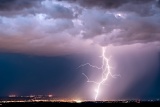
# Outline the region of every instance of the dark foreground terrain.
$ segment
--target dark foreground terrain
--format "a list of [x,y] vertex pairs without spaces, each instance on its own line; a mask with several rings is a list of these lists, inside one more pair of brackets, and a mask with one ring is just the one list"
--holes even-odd
[[[65,107],[76,106],[83,106],[81,107],[88,106],[86,107],[91,106],[99,106],[97,107],[102,106],[122,106],[126,105],[129,106],[127,105],[134,106],[143,106],[141,107],[148,106],[153,107],[155,106],[160,107],[160,102],[119,102],[113,101],[115,102],[83,102],[79,103],[71,102],[73,103],[67,102],[14,102],[4,103],[0,103],[0,107],[6,106],[23,107],[28,107],[32,106],[36,107],[34,106],[41,107],[39,106],[50,107],[54,107],[61,106]],[[129,104],[124,104],[127,103]]]

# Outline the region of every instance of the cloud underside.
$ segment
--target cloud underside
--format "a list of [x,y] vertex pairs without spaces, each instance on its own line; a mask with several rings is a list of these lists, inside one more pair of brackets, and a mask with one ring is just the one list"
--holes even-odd
[[67,53],[67,49],[69,51],[77,50],[82,47],[86,47],[93,44],[97,44],[102,46],[113,45],[119,45],[141,43],[160,42],[160,6],[160,0],[29,0],[1,0],[0,3],[0,50],[8,50],[20,52],[33,52],[33,54],[36,49],[36,52],[50,52],[51,50],[55,53]]

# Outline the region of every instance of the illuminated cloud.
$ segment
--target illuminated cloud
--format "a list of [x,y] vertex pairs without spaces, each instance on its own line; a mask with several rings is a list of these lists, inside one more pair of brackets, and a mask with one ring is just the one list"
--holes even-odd
[[79,52],[79,48],[83,48],[87,50],[92,44],[106,46],[111,44],[114,45],[119,45],[141,43],[160,42],[160,33],[159,29],[160,25],[160,10],[159,6],[160,2],[157,0],[120,0],[122,1],[110,0],[107,1],[103,0],[100,1],[94,0],[35,0],[30,1],[26,0],[2,0],[0,3],[0,49],[6,51],[31,53],[54,54],[68,54],[72,53]]

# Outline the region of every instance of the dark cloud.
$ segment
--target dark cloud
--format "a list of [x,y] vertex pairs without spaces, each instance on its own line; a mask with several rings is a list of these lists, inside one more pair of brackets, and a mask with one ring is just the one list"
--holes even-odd
[[110,9],[113,8],[117,8],[127,3],[138,4],[142,4],[154,1],[152,0],[57,0],[60,1],[65,1],[74,3],[74,2],[78,3],[83,6],[88,7],[92,7],[96,6]]
[[96,7],[104,9],[108,9],[128,12],[134,12],[142,16],[146,16],[150,15],[155,14],[154,10],[153,9],[153,5],[157,7],[159,5],[159,1],[153,0],[57,0],[60,1],[65,1],[67,2],[80,4],[82,6],[86,8],[91,8]]
[[[83,6],[88,7],[99,6],[107,8],[116,8],[125,3],[127,3],[127,0],[69,0],[69,2],[75,3],[74,2],[78,3]],[[60,1],[67,1],[68,2],[68,0],[57,0]]]
[[64,6],[59,4],[54,4],[53,2],[55,1],[39,0],[29,0],[31,1],[23,0],[4,0],[0,1],[0,14],[1,16],[10,17],[14,16],[15,18],[17,15],[21,15],[25,16],[30,15],[42,14],[46,14],[47,16],[47,18],[68,18],[68,19],[76,17],[75,16],[74,14],[73,16],[73,11],[70,9]]
[[0,11],[7,11],[20,10],[25,8],[29,8],[37,5],[42,1],[44,0],[0,0]]
[[37,13],[36,10],[37,8],[41,6],[41,2],[45,0],[0,0],[0,16],[10,17],[14,17],[12,16],[16,17],[16,15],[25,15],[25,16],[29,14],[33,14],[33,15]]

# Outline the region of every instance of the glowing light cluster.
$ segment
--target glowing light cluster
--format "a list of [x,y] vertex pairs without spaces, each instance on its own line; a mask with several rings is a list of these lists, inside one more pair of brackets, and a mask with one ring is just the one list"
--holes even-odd
[[78,67],[82,67],[88,65],[91,67],[95,68],[99,70],[102,70],[102,77],[100,81],[99,82],[93,81],[91,81],[85,73],[81,73],[87,78],[87,82],[89,82],[93,83],[97,85],[97,88],[95,90],[96,94],[95,95],[95,100],[97,100],[100,90],[101,86],[106,84],[103,83],[105,83],[110,75],[111,77],[116,78],[117,76],[121,76],[119,75],[113,75],[111,72],[111,68],[112,68],[109,63],[111,57],[109,58],[108,59],[105,55],[106,53],[106,49],[104,46],[102,49],[102,55],[99,57],[102,57],[102,65],[103,66],[99,67],[92,65],[89,63],[84,64]]
[[73,100],[77,103],[82,103],[82,101],[80,100]]

